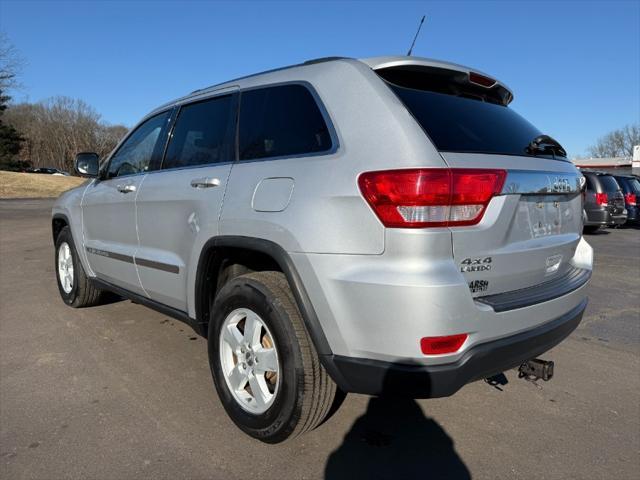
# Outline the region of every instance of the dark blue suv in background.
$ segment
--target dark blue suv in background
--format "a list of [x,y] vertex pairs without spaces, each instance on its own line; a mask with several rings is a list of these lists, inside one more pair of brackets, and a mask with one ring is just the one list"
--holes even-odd
[[637,224],[640,223],[640,215],[639,208],[637,203],[640,199],[640,182],[637,177],[631,176],[615,175],[614,177],[621,188],[624,196],[626,211],[627,209],[627,223],[633,223]]

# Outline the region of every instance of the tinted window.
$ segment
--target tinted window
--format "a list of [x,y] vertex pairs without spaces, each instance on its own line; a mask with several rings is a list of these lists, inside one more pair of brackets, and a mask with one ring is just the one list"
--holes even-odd
[[592,191],[597,189],[594,186],[594,184],[591,175],[587,175],[585,174],[584,176],[586,180],[586,183],[587,189],[592,190]]
[[107,174],[108,178],[138,173],[147,171],[158,139],[162,130],[166,123],[169,116],[169,112],[164,112],[149,119],[142,124],[129,136],[111,159],[109,163]]
[[605,175],[601,175],[598,177],[604,191],[607,192],[614,192],[620,189],[620,188],[613,176]]
[[533,139],[541,134],[535,127],[508,107],[479,100],[428,91],[405,88],[390,84],[390,86],[417,120],[432,140],[438,150],[457,152],[473,152],[516,155],[527,155],[526,148]]
[[640,192],[640,182],[636,178],[630,177],[615,177],[617,182],[625,193],[636,193],[636,194]]
[[305,154],[326,151],[331,148],[331,140],[327,126],[315,101],[308,89],[301,85],[285,85],[246,91],[242,93],[240,112],[240,159],[243,160]]
[[627,182],[627,179],[624,177],[614,176],[614,178],[624,193],[628,193],[630,190],[630,186]]
[[226,95],[182,107],[177,118],[162,169],[212,164],[233,160],[233,112],[234,96]]

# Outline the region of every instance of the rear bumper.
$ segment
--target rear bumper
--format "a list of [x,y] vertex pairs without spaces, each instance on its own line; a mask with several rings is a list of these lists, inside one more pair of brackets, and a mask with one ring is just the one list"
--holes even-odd
[[631,222],[636,223],[640,221],[640,215],[638,206],[634,206],[628,205],[626,206],[627,212],[627,222]]
[[333,355],[323,358],[323,362],[340,388],[347,392],[374,395],[386,394],[408,396],[415,398],[430,398],[451,396],[467,383],[494,375],[512,368],[549,350],[568,336],[580,324],[588,299],[584,299],[581,303],[564,315],[535,328],[504,338],[476,345],[468,350],[456,362],[433,366],[401,364],[382,361]]
[[585,226],[606,226],[615,225],[614,220],[612,215],[608,209],[604,207],[600,208],[591,210],[586,210],[586,217]]
[[623,214],[616,215],[612,214],[611,218],[613,225],[621,225],[625,223],[627,221],[628,217],[627,212]]

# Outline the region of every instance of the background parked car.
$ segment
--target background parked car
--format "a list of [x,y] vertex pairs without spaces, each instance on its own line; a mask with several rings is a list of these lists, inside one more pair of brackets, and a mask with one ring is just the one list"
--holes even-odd
[[49,167],[39,167],[37,168],[33,168],[27,169],[26,173],[32,173],[47,174],[56,175],[69,176],[69,173],[55,168]]
[[621,189],[614,177],[612,175],[600,172],[586,172],[582,172],[586,179],[586,186],[584,206],[584,231],[587,233],[592,233],[604,226],[618,226],[624,224],[627,219],[627,212],[625,208],[625,200]]
[[640,182],[636,176],[630,176],[616,175],[615,178],[622,190],[625,201],[625,206],[627,210],[627,223],[640,223],[640,209],[637,204],[638,200],[640,200]]

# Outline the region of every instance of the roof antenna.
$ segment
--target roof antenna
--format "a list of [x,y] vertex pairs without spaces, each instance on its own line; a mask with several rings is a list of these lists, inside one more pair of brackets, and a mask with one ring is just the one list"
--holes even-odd
[[418,29],[414,37],[413,41],[409,50],[407,54],[407,56],[411,56],[415,43],[419,34],[423,23],[426,17],[424,14],[423,16],[418,27]]

